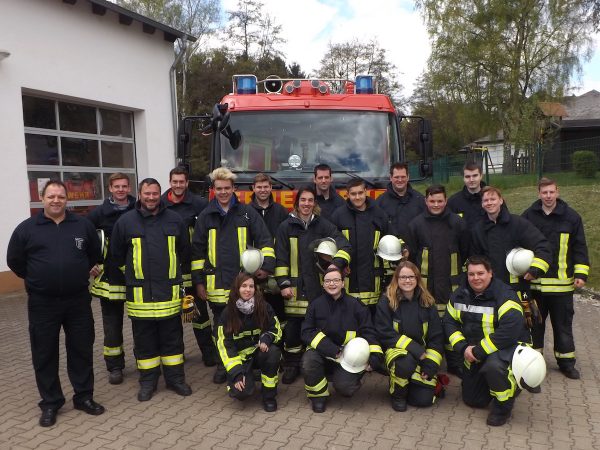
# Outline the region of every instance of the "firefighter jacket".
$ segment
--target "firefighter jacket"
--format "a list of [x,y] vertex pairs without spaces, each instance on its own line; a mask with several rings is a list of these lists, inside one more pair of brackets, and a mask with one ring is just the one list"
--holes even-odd
[[316,240],[328,237],[334,238],[338,249],[332,261],[338,268],[343,269],[349,264],[351,259],[350,255],[351,249],[349,242],[333,224],[321,216],[314,216],[307,224],[292,212],[285,221],[279,226],[275,240],[277,261],[275,275],[277,282],[281,289],[291,287],[294,294],[292,298],[284,299],[284,310],[287,315],[301,317],[305,315],[309,302],[322,294],[322,290],[320,276],[316,266],[314,254],[311,244]]
[[[463,186],[462,190],[452,195],[448,200],[447,206],[452,212],[461,216],[466,223],[468,228],[470,229],[478,222],[482,220],[486,214],[482,206],[481,191],[473,194],[469,192],[466,186]],[[485,183],[481,182],[480,184],[481,188],[486,187]]]
[[428,289],[432,294],[441,308],[442,314],[453,290],[458,286],[462,270],[462,266],[468,255],[469,237],[465,222],[457,215],[446,209],[439,215],[431,214],[428,210],[415,218],[409,224],[409,238],[408,242],[411,260],[416,264],[427,284]]
[[[173,203],[171,199],[172,193],[172,189],[168,189],[160,198],[167,208],[175,212],[181,216],[189,233],[189,238],[191,243],[197,217],[206,207],[208,203],[206,199],[196,195],[195,195],[187,189],[181,202],[177,203]],[[184,285],[188,289],[192,287],[191,276],[190,272],[183,273]]]
[[[444,350],[444,337],[442,325],[435,305],[428,307],[422,305],[420,301],[421,290],[417,287],[412,300],[400,299],[398,307],[394,312],[390,307],[389,300],[385,294],[381,296],[376,308],[374,324],[380,344],[386,352],[386,364],[399,356],[409,354],[418,361],[421,369],[431,377],[437,373],[442,362],[442,357]],[[424,360],[419,360],[423,354],[427,355]]]
[[266,304],[268,315],[268,325],[266,330],[261,330],[255,319],[254,314],[250,315],[243,314],[236,309],[236,313],[239,315],[242,325],[238,333],[234,334],[230,331],[226,331],[228,319],[228,309],[224,309],[219,318],[217,326],[215,330],[215,337],[217,350],[227,372],[228,379],[232,381],[244,373],[244,364],[252,358],[255,353],[259,351],[258,344],[263,343],[268,345],[275,344],[281,340],[282,334],[282,329],[278,319],[270,305]]
[[336,300],[326,292],[315,299],[308,307],[301,329],[301,337],[303,342],[307,347],[315,350],[325,357],[335,359],[336,355],[341,351],[342,347],[355,337],[363,337],[369,344],[371,354],[382,356],[382,350],[377,339],[376,332],[373,326],[370,312],[359,300],[342,290],[342,295]]
[[345,287],[349,295],[358,298],[366,305],[376,305],[381,292],[383,271],[383,262],[376,254],[380,238],[388,233],[388,226],[387,217],[371,198],[367,198],[366,210],[362,211],[357,210],[349,200],[332,214],[331,220],[351,244],[351,252],[350,273],[345,280]]
[[586,280],[589,273],[589,260],[583,224],[580,215],[561,199],[557,199],[557,204],[553,211],[548,215],[543,211],[541,199],[537,201],[523,213],[523,217],[535,225],[549,241],[551,248],[552,256],[550,267],[544,276],[531,282],[531,289],[539,291],[545,294],[572,292],[574,288],[573,282],[575,277]]
[[158,320],[170,318],[179,314],[181,309],[182,273],[189,272],[190,256],[189,234],[180,216],[169,209],[161,202],[158,213],[154,215],[142,208],[138,200],[134,209],[123,215],[115,224],[112,237],[111,251],[115,264],[119,266],[125,275],[127,308],[129,317],[133,319],[151,319]]
[[[329,220],[336,209],[344,205],[344,199],[339,195],[335,189],[332,184],[329,189],[329,198],[325,199],[323,195],[317,195],[316,200],[320,208],[321,212],[321,216]],[[315,188],[316,191],[316,185]]]
[[520,290],[518,277],[510,274],[506,268],[506,256],[514,247],[520,247],[534,251],[534,259],[528,272],[538,278],[547,272],[551,258],[551,252],[549,243],[542,233],[529,221],[517,215],[510,214],[507,205],[503,205],[495,223],[486,215],[481,222],[477,223],[472,231],[470,254],[487,256],[491,262],[494,276],[504,282],[509,284],[516,290]]
[[376,202],[379,207],[384,210],[387,215],[391,233],[406,241],[409,234],[408,223],[414,218],[426,210],[424,195],[413,189],[409,182],[405,195],[399,196],[394,190],[390,182],[385,192],[377,198]]
[[255,198],[255,194],[252,194],[250,206],[252,206],[262,217],[272,237],[276,235],[277,227],[288,217],[288,211],[281,205],[275,202],[274,201],[272,195],[269,200],[269,205],[265,208],[261,207],[257,202]]
[[530,343],[530,336],[526,326],[521,303],[515,291],[506,284],[494,277],[488,287],[483,293],[476,295],[464,279],[461,285],[452,295],[443,320],[444,330],[452,349],[462,356],[467,346],[474,345],[473,354],[480,361],[484,360],[490,353],[499,352],[503,360],[511,361],[515,347],[519,342]]
[[260,249],[264,257],[262,269],[273,274],[275,263],[275,255],[273,247],[273,241],[264,222],[254,208],[241,203],[234,194],[230,207],[226,213],[219,206],[217,199],[212,199],[199,216],[196,223],[192,241],[192,281],[194,285],[200,284],[206,286],[208,301],[223,305],[227,303],[230,287],[241,269],[241,254],[250,246]]
[[128,205],[124,208],[118,206],[110,199],[105,199],[103,203],[94,209],[88,214],[87,218],[94,224],[96,229],[100,229],[104,231],[104,246],[102,258],[102,268],[101,272],[94,280],[90,292],[96,297],[107,300],[125,301],[125,281],[123,275],[112,262],[112,257],[109,250],[112,232],[115,223],[123,214],[134,208],[135,200],[134,196],[128,196]]
[[9,241],[7,251],[7,265],[17,276],[24,279],[28,294],[36,294],[46,297],[59,297],[66,298],[80,296],[88,291],[89,283],[89,271],[97,263],[101,261],[100,244],[96,231],[92,223],[86,219],[67,211],[64,220],[58,224],[45,216],[43,210],[36,215],[25,220],[16,227]]

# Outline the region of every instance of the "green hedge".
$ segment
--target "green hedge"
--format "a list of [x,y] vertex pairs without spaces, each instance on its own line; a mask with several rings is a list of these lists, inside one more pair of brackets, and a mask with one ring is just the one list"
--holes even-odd
[[590,151],[581,150],[573,153],[572,158],[572,163],[576,174],[581,177],[586,178],[594,178],[596,174],[598,167],[598,158],[594,152]]

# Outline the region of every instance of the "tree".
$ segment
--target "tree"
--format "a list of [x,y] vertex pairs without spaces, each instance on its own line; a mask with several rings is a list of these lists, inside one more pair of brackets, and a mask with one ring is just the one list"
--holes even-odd
[[275,24],[272,17],[267,13],[263,11],[264,4],[257,0],[238,0],[237,9],[232,11],[227,11],[228,19],[227,34],[229,39],[237,48],[240,53],[241,58],[246,61],[253,59],[258,62],[266,59],[283,56],[277,46],[285,41],[281,36],[281,25]]
[[374,74],[378,85],[379,92],[390,95],[398,104],[401,100],[400,95],[402,87],[397,79],[396,66],[386,59],[386,50],[380,47],[377,39],[372,39],[367,43],[362,43],[355,39],[351,41],[336,43],[330,42],[326,53],[320,62],[320,67],[317,72],[319,77],[326,78],[352,79],[361,74]]
[[416,0],[425,18],[432,41],[432,51],[428,64],[431,85],[447,102],[477,105],[487,112],[503,131],[505,146],[503,167],[506,173],[512,170],[512,153],[520,151],[517,142],[525,136],[531,136],[535,121],[532,115],[536,109],[534,93],[546,98],[560,98],[568,86],[573,74],[581,70],[581,60],[590,56],[591,34],[594,28],[593,13],[589,0],[511,0],[494,0],[466,2],[459,0]]
[[179,103],[181,116],[186,114],[187,95],[188,89],[189,63],[191,58],[204,42],[214,31],[219,18],[220,6],[219,0],[118,0],[119,5],[164,23],[189,35],[194,36],[197,40],[191,44],[185,39],[178,40],[176,46],[177,60],[181,62],[178,71],[181,75],[181,83]]

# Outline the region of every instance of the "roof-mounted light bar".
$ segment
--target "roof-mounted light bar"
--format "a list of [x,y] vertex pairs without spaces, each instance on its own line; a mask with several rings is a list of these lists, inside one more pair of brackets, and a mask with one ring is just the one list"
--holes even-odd
[[257,94],[257,79],[255,75],[246,74],[242,75],[233,75],[233,92],[237,94],[243,95],[248,94]]

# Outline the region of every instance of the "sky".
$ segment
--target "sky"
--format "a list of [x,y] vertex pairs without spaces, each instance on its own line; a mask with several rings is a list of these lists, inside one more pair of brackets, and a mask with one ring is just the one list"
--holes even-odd
[[[399,79],[404,88],[403,95],[409,97],[419,76],[425,69],[430,50],[429,39],[421,16],[414,8],[414,0],[261,0],[277,24],[282,25],[282,36],[287,42],[281,46],[287,62],[298,62],[305,73],[310,73],[316,70],[329,42],[340,43],[356,38],[360,41],[367,41],[374,37],[378,40],[380,46],[385,49],[389,60],[396,65]],[[573,79],[574,89],[570,92],[579,95],[593,89],[600,90],[600,34],[595,39],[595,51],[591,60],[583,65],[582,79]],[[222,11],[235,9],[238,0],[222,0]]]

